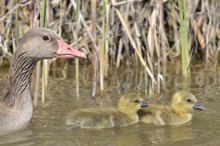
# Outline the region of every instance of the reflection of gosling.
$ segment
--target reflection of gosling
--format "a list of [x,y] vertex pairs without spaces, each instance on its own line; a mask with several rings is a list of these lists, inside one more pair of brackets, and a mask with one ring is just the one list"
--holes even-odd
[[195,96],[189,92],[185,91],[178,91],[173,95],[171,105],[164,106],[162,105],[150,105],[150,106],[146,108],[142,108],[142,109],[138,111],[138,113],[140,117],[140,121],[146,123],[151,123],[157,125],[177,125],[185,123],[191,120],[192,119],[192,115],[191,112],[193,109],[198,110],[204,110],[203,106],[198,104],[196,104],[197,100]]
[[121,127],[131,125],[137,123],[139,118],[138,119],[137,111],[142,107],[148,106],[147,102],[144,102],[141,97],[133,93],[129,93],[121,97],[118,106],[118,108],[101,108],[95,109],[97,108],[80,109],[73,112],[68,115],[66,122],[69,125],[73,125],[73,127],[90,128],[98,129],[99,128],[104,128]]

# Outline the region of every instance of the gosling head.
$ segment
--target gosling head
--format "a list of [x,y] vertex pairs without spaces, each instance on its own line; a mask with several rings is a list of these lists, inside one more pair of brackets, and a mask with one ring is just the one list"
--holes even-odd
[[205,110],[205,109],[201,104],[197,104],[197,100],[195,96],[191,93],[186,91],[179,91],[177,92],[173,95],[172,100],[171,106],[174,111],[178,113],[190,113],[193,109],[196,110]]
[[119,106],[119,110],[123,111],[127,113],[135,113],[142,107],[147,107],[149,105],[146,101],[142,101],[144,100],[138,95],[134,93],[129,93],[124,95],[120,98],[120,100],[118,106]]

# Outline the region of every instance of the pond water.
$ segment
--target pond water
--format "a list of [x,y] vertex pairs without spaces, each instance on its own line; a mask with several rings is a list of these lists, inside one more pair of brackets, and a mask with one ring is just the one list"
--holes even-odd
[[[205,70],[202,68],[193,67],[191,79],[188,84],[189,90],[196,95],[198,102],[203,104],[206,108],[206,111],[194,111],[193,120],[185,124],[178,126],[158,126],[143,124],[141,123],[123,128],[92,130],[72,129],[65,124],[65,118],[68,113],[78,108],[95,107],[103,107],[116,106],[118,100],[121,95],[127,92],[135,91],[151,102],[167,103],[174,92],[183,88],[184,81],[181,76],[180,64],[170,64],[166,69],[166,73],[163,74],[165,83],[162,87],[163,91],[161,95],[152,94],[150,95],[146,93],[146,87],[144,79],[144,72],[139,68],[129,67],[117,70],[115,69],[110,69],[108,79],[105,80],[105,93],[101,95],[99,90],[95,100],[91,98],[92,89],[92,72],[90,67],[86,66],[82,66],[80,70],[80,98],[75,97],[75,89],[74,70],[68,70],[62,74],[61,70],[55,68],[50,74],[48,93],[44,104],[39,97],[38,104],[34,108],[34,113],[32,121],[29,127],[23,130],[10,134],[0,136],[0,146],[27,146],[31,145],[42,146],[136,146],[162,146],[187,146],[191,145],[196,146],[215,146],[220,145],[220,95],[220,79],[219,77],[220,69],[210,70]],[[0,68],[0,95],[4,94],[7,78],[7,69]],[[64,73],[67,78],[62,78]],[[74,68],[74,66],[69,66],[69,68]]]

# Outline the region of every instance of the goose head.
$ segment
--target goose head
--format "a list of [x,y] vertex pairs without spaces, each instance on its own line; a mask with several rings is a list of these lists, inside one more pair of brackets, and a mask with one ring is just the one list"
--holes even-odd
[[84,53],[75,49],[71,47],[67,44],[59,37],[57,33],[50,29],[38,27],[36,27],[29,30],[29,31],[24,34],[20,41],[20,46],[19,44],[17,51],[16,49],[16,54],[17,52],[20,54],[25,54],[29,57],[32,58],[37,61],[43,59],[48,59],[57,57],[61,57],[80,58],[84,58],[86,57]]

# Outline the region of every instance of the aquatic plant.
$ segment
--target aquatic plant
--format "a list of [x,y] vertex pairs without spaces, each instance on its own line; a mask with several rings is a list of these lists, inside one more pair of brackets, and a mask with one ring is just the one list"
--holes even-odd
[[[40,26],[40,19],[47,21],[47,26],[62,34],[63,38],[70,42],[78,48],[82,48],[88,55],[88,61],[76,61],[76,80],[77,84],[76,91],[79,96],[79,66],[84,62],[90,62],[93,67],[93,97],[96,93],[96,86],[99,86],[102,91],[106,88],[104,82],[108,77],[109,67],[118,68],[122,66],[139,66],[145,70],[145,75],[146,89],[150,92],[156,89],[159,94],[161,87],[164,83],[166,71],[166,65],[171,62],[178,60],[181,55],[183,76],[185,76],[194,63],[204,64],[205,67],[216,67],[218,63],[220,32],[219,26],[220,24],[220,18],[216,13],[219,9],[220,3],[216,1],[187,1],[187,3],[180,3],[185,1],[170,0],[172,1],[161,0],[157,1],[153,0],[146,1],[132,0],[127,1],[105,0],[80,1],[76,0],[65,1],[57,0],[48,1],[46,6],[46,0],[40,1],[33,0],[31,1],[17,1],[17,3],[7,0],[3,0],[0,6],[0,51],[3,55],[0,59],[9,59],[13,52],[13,37],[20,36],[32,26]],[[45,62],[43,68],[44,72],[43,81],[43,86],[47,87],[47,68]],[[16,14],[17,7],[19,10]],[[187,13],[189,17],[185,17]]]

